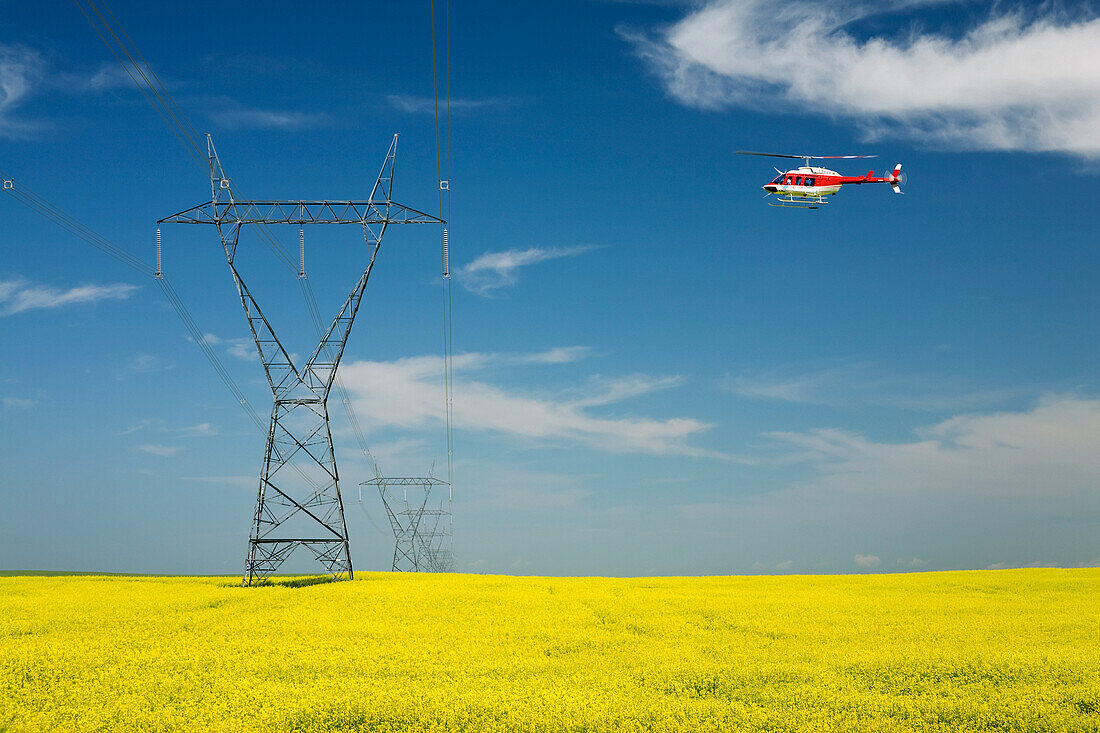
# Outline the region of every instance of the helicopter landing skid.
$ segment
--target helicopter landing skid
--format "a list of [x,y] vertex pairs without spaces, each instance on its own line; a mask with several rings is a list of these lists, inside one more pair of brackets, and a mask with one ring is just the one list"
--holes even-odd
[[813,209],[817,209],[821,206],[829,203],[823,196],[809,197],[795,197],[789,196],[779,198],[774,202],[768,201],[769,206],[790,208]]

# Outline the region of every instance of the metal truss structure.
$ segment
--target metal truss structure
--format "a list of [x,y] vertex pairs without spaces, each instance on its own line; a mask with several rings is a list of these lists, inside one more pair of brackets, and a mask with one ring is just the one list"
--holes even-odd
[[[443,223],[439,218],[394,202],[391,197],[398,136],[394,137],[368,200],[362,201],[238,201],[208,134],[206,138],[212,200],[163,219],[157,223],[213,224],[218,234],[274,399],[242,585],[264,582],[299,546],[308,549],[332,577],[353,579],[353,568],[329,420],[328,399],[344,349],[385,232],[390,224]],[[367,248],[367,263],[352,290],[305,363],[296,365],[258,304],[234,262],[242,227],[275,224],[361,224]]]
[[[359,487],[368,486],[377,487],[387,513],[395,538],[395,546],[392,570],[410,572],[447,572],[453,569],[450,483],[433,477],[378,477],[361,483]],[[447,505],[439,497],[438,504],[432,494],[433,487],[446,486],[448,490]],[[402,488],[400,499],[393,493],[387,493],[389,488]],[[410,486],[413,490],[412,501],[409,495]],[[422,495],[415,490],[422,489]]]

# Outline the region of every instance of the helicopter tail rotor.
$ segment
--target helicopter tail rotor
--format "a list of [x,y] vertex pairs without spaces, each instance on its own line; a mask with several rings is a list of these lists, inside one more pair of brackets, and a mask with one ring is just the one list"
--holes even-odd
[[906,182],[906,176],[901,172],[902,164],[898,163],[895,167],[890,178],[890,185],[894,192],[901,195],[903,192],[899,185]]

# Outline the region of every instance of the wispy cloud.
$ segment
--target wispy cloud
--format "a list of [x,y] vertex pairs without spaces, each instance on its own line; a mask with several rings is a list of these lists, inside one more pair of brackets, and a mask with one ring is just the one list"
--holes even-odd
[[586,477],[526,470],[501,465],[483,466],[472,469],[477,480],[477,488],[469,499],[472,503],[492,508],[527,511],[540,511],[572,507],[582,502],[588,494]]
[[164,425],[162,419],[144,419],[121,431],[120,435],[126,435],[144,431],[152,433],[171,434],[179,438],[186,438],[209,437],[218,435],[218,428],[210,423],[206,422],[180,427],[169,427]]
[[[220,345],[224,347],[227,353],[234,357],[244,361],[255,361],[259,359],[256,347],[254,341],[249,338],[223,338],[207,332],[204,336],[205,340],[212,346]],[[193,341],[191,337],[186,338]]]
[[206,484],[231,487],[237,489],[250,490],[255,491],[259,481],[257,476],[245,475],[226,475],[224,476],[205,476],[181,477],[183,480]]
[[607,379],[598,375],[591,378],[585,386],[577,391],[583,394],[567,403],[576,407],[591,407],[618,403],[636,397],[680,386],[686,381],[679,375],[655,377],[644,374],[633,374],[621,378]]
[[126,379],[135,374],[148,373],[162,371],[171,368],[171,364],[162,358],[151,354],[139,354],[130,359],[118,377],[120,379]]
[[[555,347],[539,351],[520,353],[496,353],[491,355],[492,363],[500,365],[552,365],[578,362],[591,356],[591,348],[583,346],[566,346],[564,347]],[[475,362],[485,357],[487,355],[477,355]]]
[[328,116],[324,113],[295,110],[285,110],[267,109],[249,106],[228,98],[220,98],[210,102],[206,111],[207,117],[218,126],[229,130],[244,129],[270,129],[297,130],[317,127],[328,123]]
[[145,430],[155,423],[150,419],[143,419],[138,422],[126,428],[119,433],[121,435],[126,435]]
[[753,563],[752,570],[763,572],[772,571],[777,571],[786,572],[792,570],[795,564],[793,560],[785,560],[773,563],[757,561]]
[[855,554],[853,560],[856,565],[863,568],[870,568],[879,566],[882,562],[878,556],[871,554]]
[[[387,96],[387,100],[392,107],[404,113],[417,114],[434,114],[436,102],[434,98],[425,96],[396,94]],[[452,98],[449,103],[451,113],[463,113],[478,110],[499,110],[514,105],[516,101],[503,98],[488,98],[474,99]],[[440,112],[444,109],[445,101],[440,100]]]
[[138,450],[154,455],[162,457],[169,457],[174,456],[180,452],[181,447],[177,446],[172,446],[157,444],[143,444],[137,446]]
[[[585,446],[604,451],[724,457],[691,445],[690,440],[709,429],[709,424],[690,418],[605,417],[593,409],[679,384],[679,378],[648,378],[637,375],[626,380],[630,388],[598,380],[589,384],[590,395],[574,388],[559,396],[537,396],[525,391],[505,389],[474,378],[477,372],[510,364],[545,363],[538,354],[561,356],[559,350],[530,355],[466,353],[454,357],[454,423],[457,429],[494,433],[515,438]],[[354,408],[367,424],[410,429],[439,426],[444,420],[440,382],[443,366],[440,358],[425,356],[382,362],[363,361],[346,364],[341,370],[345,384],[354,396]]]
[[297,57],[282,53],[270,54],[263,54],[235,50],[228,52],[214,52],[204,55],[201,60],[204,66],[213,72],[230,73],[254,78],[262,76],[267,77],[279,77],[290,72],[310,74],[319,76],[325,74],[327,70],[326,66],[311,56]]
[[497,291],[505,287],[513,285],[518,281],[518,272],[521,268],[551,260],[576,256],[592,250],[591,246],[566,247],[511,249],[506,251],[484,253],[458,270],[455,274],[460,283],[470,291],[483,296],[492,296]]
[[18,45],[0,44],[0,138],[24,138],[38,129],[40,123],[18,118],[17,110],[31,97],[45,74],[45,62],[37,51]]
[[737,395],[753,399],[772,400],[803,404],[853,408],[873,406],[920,411],[940,411],[970,409],[997,405],[1027,393],[1022,389],[979,390],[961,382],[942,378],[931,380],[917,375],[889,374],[868,364],[853,363],[809,371],[781,369],[760,373],[729,374],[724,381],[723,388]]
[[4,397],[0,402],[4,409],[24,409],[29,408],[35,405],[36,401],[28,398],[10,397]]
[[1089,157],[1100,156],[1100,21],[1094,11],[1067,12],[1054,3],[1037,4],[1032,10],[1010,12],[994,3],[985,18],[957,37],[908,29],[893,37],[858,38],[852,24],[878,14],[897,13],[934,2],[911,0],[860,0],[844,3],[821,3],[810,0],[789,0],[780,8],[765,0],[708,0],[670,27],[651,32],[619,29],[658,76],[673,99],[706,110],[733,106],[784,107],[852,118],[873,136],[889,134],[909,136],[954,147],[989,150],[1059,151]]
[[32,283],[22,278],[0,280],[0,316],[7,316],[31,310],[56,308],[74,304],[98,302],[104,300],[123,300],[129,298],[139,287],[123,283],[104,285],[85,285],[67,289],[59,289]]
[[673,6],[692,6],[697,5],[698,0],[600,0],[605,2],[621,4],[644,5]]
[[[428,453],[428,449],[432,447],[428,440],[404,437],[391,441],[375,443],[370,446],[370,452],[378,464],[384,464],[390,461],[405,460],[412,458],[418,459],[423,457]],[[359,449],[355,449],[356,458],[362,455]]]
[[182,438],[209,437],[218,435],[218,431],[217,427],[208,422],[204,422],[193,425],[175,429],[174,432],[178,433]]
[[137,68],[131,65],[124,68],[117,64],[105,64],[84,81],[83,85],[88,91],[101,92],[118,89],[130,89],[134,82],[132,74],[136,76],[138,72]]
[[773,432],[768,435],[795,449],[822,472],[818,486],[877,494],[954,495],[1012,497],[1043,497],[1053,503],[1058,497],[1097,496],[1095,477],[1100,474],[1100,401],[1072,396],[1045,396],[1029,411],[958,415],[919,431],[915,441],[896,443],[879,443],[852,432],[831,428],[816,429],[804,432]]
[[[897,567],[938,567],[949,555],[952,567],[984,567],[994,561],[1021,564],[1037,559],[1072,564],[1095,557],[1093,549],[1078,557],[1059,535],[1093,526],[1100,520],[1100,400],[1073,395],[1047,395],[1025,410],[961,414],[917,430],[910,439],[895,442],[875,440],[854,432],[830,428],[769,434],[782,449],[801,462],[806,471],[768,489],[737,492],[731,500],[685,504],[675,507],[681,518],[705,530],[738,533],[777,553],[786,551],[776,538],[795,530],[807,538],[798,565],[808,567],[823,557],[838,563],[853,560],[855,554],[902,557]],[[1028,533],[1028,543],[1019,544],[1020,532]],[[993,558],[985,553],[997,546]]]

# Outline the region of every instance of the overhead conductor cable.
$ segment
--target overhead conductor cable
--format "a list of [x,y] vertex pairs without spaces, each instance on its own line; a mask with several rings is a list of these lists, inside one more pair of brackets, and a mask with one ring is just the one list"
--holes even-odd
[[[431,19],[433,90],[439,206],[440,218],[443,222],[450,222],[450,167],[452,150],[451,141],[450,88],[450,25],[449,0],[445,0],[444,31],[444,64],[446,148],[446,158],[442,152],[440,125],[435,0],[429,0]],[[451,279],[449,265],[449,244],[447,223],[441,223],[441,240],[444,324],[443,330],[444,394],[448,496],[452,546],[453,542],[453,383],[452,358],[452,310]],[[446,165],[446,177],[444,173],[444,160]]]

